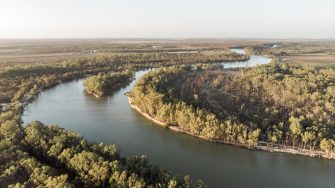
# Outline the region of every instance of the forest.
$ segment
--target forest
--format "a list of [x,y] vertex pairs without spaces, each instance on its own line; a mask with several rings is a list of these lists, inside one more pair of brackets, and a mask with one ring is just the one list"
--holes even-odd
[[332,158],[335,148],[335,70],[332,69],[274,63],[269,65],[265,65],[238,71],[232,70],[206,69],[200,68],[194,69],[190,66],[165,68],[151,72],[143,77],[134,87],[129,96],[131,103],[141,109],[141,111],[173,128],[183,132],[210,140],[251,148],[255,148],[259,145],[266,143],[267,147],[278,146],[289,148],[307,150],[311,152],[315,150],[323,150],[323,156]]
[[95,76],[91,76],[85,79],[83,83],[85,89],[88,93],[92,94],[97,97],[101,97],[102,96],[107,95],[119,88],[123,87],[130,83],[134,76],[132,71],[130,70],[125,70],[127,71],[120,72],[116,72],[109,74],[105,74],[99,73],[99,74]]

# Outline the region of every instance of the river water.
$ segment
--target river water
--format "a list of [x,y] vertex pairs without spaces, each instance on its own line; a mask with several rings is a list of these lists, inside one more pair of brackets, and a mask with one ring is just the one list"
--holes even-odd
[[[255,151],[219,144],[215,144],[186,135],[176,133],[161,127],[148,120],[131,108],[124,93],[130,91],[137,79],[148,71],[137,71],[135,80],[127,87],[119,90],[111,96],[97,99],[83,92],[82,79],[64,83],[42,92],[37,99],[27,106],[22,117],[24,122],[28,123],[34,120],[38,120],[47,124],[57,124],[64,128],[78,132],[90,141],[116,144],[121,150],[123,156],[142,154],[147,155],[152,164],[159,165],[176,174],[189,174],[194,179],[202,178],[209,187],[256,188],[281,188],[285,187],[306,188],[335,188],[335,161],[298,156],[280,153],[274,153],[259,151]],[[270,59],[260,56],[251,56],[250,61],[224,64],[224,68],[244,67],[267,63]]]

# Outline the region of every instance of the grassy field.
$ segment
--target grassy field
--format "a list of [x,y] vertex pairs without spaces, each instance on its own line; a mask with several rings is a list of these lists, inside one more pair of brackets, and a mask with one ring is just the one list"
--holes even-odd
[[277,41],[277,43],[270,43],[258,45],[250,46],[254,53],[266,55],[272,55],[278,57],[281,63],[286,63],[301,64],[315,66],[326,66],[335,63],[335,40],[299,40],[287,41]]
[[327,67],[335,68],[335,64],[330,64],[326,66],[329,66]]
[[316,54],[312,55],[304,55],[290,56],[286,56],[282,58],[282,62],[285,63],[305,64],[311,65],[322,66],[330,66],[335,64],[335,55],[327,55]]

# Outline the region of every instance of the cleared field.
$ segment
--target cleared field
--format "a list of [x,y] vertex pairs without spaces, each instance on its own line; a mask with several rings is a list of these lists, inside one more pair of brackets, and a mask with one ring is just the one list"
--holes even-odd
[[331,64],[326,66],[329,66],[327,67],[335,68],[335,64]]
[[335,55],[321,55],[315,54],[317,55],[304,55],[292,56],[288,56],[282,57],[282,62],[285,63],[306,64],[311,65],[321,66],[332,65],[334,66],[335,64]]

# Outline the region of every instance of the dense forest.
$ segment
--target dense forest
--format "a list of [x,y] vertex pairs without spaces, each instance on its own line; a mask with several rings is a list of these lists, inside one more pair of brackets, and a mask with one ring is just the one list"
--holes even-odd
[[99,73],[98,75],[89,77],[84,80],[83,84],[87,92],[94,95],[98,97],[109,94],[111,92],[115,91],[115,90],[125,86],[130,83],[134,76],[132,71],[131,70],[127,70],[123,72],[115,72],[111,74],[106,73],[108,74]]
[[132,156],[125,158],[120,156],[120,152],[115,145],[100,144],[92,143],[83,138],[75,132],[65,130],[56,125],[45,125],[37,121],[32,122],[25,127],[20,126],[20,116],[11,111],[0,114],[0,183],[1,187],[109,187],[195,187],[206,187],[201,181],[192,182],[189,176],[180,177],[174,176],[161,168],[148,164],[148,159],[144,156]]
[[335,70],[274,63],[270,65],[266,65],[238,71],[205,69],[199,67],[195,70],[188,66],[181,68],[174,67],[166,68],[151,72],[138,81],[129,95],[131,102],[145,113],[158,120],[164,122],[169,126],[180,131],[207,139],[252,148],[256,147],[260,144],[265,143],[269,146],[276,146],[313,151],[320,149],[324,151],[323,156],[332,157],[335,147]]

